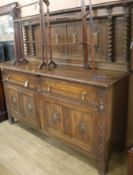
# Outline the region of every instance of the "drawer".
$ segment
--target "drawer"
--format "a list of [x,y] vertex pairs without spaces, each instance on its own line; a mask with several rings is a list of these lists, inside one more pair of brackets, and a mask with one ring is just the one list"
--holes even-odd
[[58,80],[46,78],[42,77],[41,84],[41,90],[43,90],[45,92],[50,93],[55,95],[73,99],[78,100],[85,102],[97,102],[97,88],[95,87],[81,84]]
[[6,81],[10,83],[14,83],[18,85],[20,85],[24,87],[36,89],[37,84],[37,80],[35,76],[31,75],[30,75],[23,73],[12,71],[4,70],[2,77],[3,77],[3,81]]

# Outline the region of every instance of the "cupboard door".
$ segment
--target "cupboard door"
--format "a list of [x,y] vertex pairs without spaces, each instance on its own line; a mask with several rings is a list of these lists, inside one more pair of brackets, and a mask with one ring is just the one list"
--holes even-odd
[[80,105],[67,103],[67,101],[65,102],[60,99],[57,100],[52,97],[44,96],[42,96],[42,102],[44,107],[42,116],[44,123],[43,121],[43,126],[44,130],[47,129],[47,133],[48,132],[53,135],[57,136],[70,143],[81,149],[82,149],[88,152],[93,152],[95,155],[96,153],[95,151],[98,144],[97,142],[98,140],[98,132],[96,132],[98,127],[98,121],[99,123],[98,116],[98,112],[97,107],[93,107],[88,105],[85,106],[84,104]]
[[79,143],[81,147],[83,147],[85,149],[89,149],[93,144],[93,136],[94,132],[93,123],[93,117],[92,113],[79,111],[75,110],[72,110],[71,112],[72,120],[73,124],[74,122],[73,129],[73,135],[75,142]]
[[48,131],[53,134],[59,136],[63,135],[62,134],[62,125],[63,127],[62,122],[62,108],[60,104],[57,104],[57,101],[56,104],[53,100],[53,102],[51,101],[47,101],[45,104],[46,115],[47,117]]
[[25,89],[22,93],[22,102],[23,110],[23,114],[26,120],[30,122],[31,124],[35,126],[39,126],[40,125],[39,122],[40,124],[39,117],[39,111],[37,110],[38,108],[36,104],[36,99],[37,101],[36,97],[36,93],[35,93],[31,91],[27,91]]
[[98,136],[98,132],[96,132],[96,131],[98,127],[98,118],[97,109],[92,107],[89,107],[88,105],[88,109],[84,108],[85,107],[72,106],[72,105],[68,107],[65,104],[65,108],[63,105],[63,120],[64,128],[63,126],[64,131],[63,133],[66,138],[70,140],[74,145],[78,146],[78,147],[90,152],[94,152],[95,149],[97,145]]
[[7,106],[8,110],[9,110],[16,113],[21,115],[21,100],[22,100],[19,95],[19,91],[14,87],[10,86],[12,87],[8,86],[5,86],[5,91]]

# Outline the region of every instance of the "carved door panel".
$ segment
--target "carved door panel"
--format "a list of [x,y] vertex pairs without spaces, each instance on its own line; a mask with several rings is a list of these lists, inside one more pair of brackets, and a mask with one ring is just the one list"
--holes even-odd
[[74,144],[81,148],[91,152],[94,152],[95,149],[97,144],[98,136],[98,132],[96,132],[96,131],[98,127],[98,116],[96,108],[89,108],[89,106],[88,105],[88,110],[83,108],[75,107],[77,106],[69,107],[63,106],[63,112],[64,128],[63,126],[65,136],[70,137],[70,141],[73,141],[73,145]]
[[68,56],[71,57],[69,56],[76,58],[76,59],[79,58],[77,59],[81,58],[79,59],[83,58],[83,47],[81,43],[83,42],[82,39],[82,25],[79,21],[78,23],[68,24],[67,27],[67,32],[68,48]]
[[[92,108],[94,107],[89,106],[85,107],[84,105],[80,105],[72,104],[62,101],[61,99],[59,100],[54,99],[53,97],[43,96],[42,99],[44,108],[43,111],[43,116],[44,120],[43,126],[47,125],[48,126],[42,128],[47,128],[47,131],[53,135],[55,135],[78,147],[79,148],[86,150],[84,151],[89,151],[95,153],[96,147],[98,144],[98,130],[97,132],[98,126],[98,121],[99,123],[98,116],[98,112],[96,107]],[[47,124],[46,123],[47,120]]]
[[7,106],[8,110],[9,110],[18,114],[21,114],[21,100],[19,94],[19,92],[15,87],[9,86],[6,85],[5,87],[5,91]]
[[22,95],[22,102],[23,112],[24,118],[30,122],[32,124],[36,126],[39,126],[39,118],[38,109],[37,111],[38,107],[36,104],[36,99],[37,101],[36,97],[36,93],[35,93],[31,91],[27,91],[25,90],[23,91],[21,97]]
[[66,29],[66,25],[53,25],[51,30],[52,46],[53,57],[56,58],[61,58],[67,56],[67,47],[66,42],[67,44]]
[[62,119],[62,109],[61,105],[54,101],[45,101],[45,114],[47,118],[48,131],[54,135],[61,136],[62,134],[62,127],[63,126],[62,122],[63,124]]

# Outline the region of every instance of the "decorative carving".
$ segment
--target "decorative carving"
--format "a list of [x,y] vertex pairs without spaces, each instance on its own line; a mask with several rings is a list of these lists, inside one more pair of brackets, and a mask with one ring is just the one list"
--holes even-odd
[[33,111],[33,107],[31,103],[29,103],[28,105],[28,109],[31,113]]
[[15,105],[17,102],[17,97],[15,96],[12,97],[12,101]]
[[84,122],[82,121],[80,121],[79,125],[79,129],[81,134],[85,134],[84,133],[86,130],[86,126]]
[[54,122],[56,122],[60,120],[60,117],[59,113],[55,112],[54,112],[52,117]]
[[56,45],[57,44],[59,44],[59,34],[56,33],[55,38]]
[[112,9],[113,8],[109,8],[108,11],[108,59],[111,63],[113,60],[113,45],[114,35],[113,24]]
[[32,26],[30,22],[30,26],[28,27],[30,27],[31,41],[31,52],[32,56],[35,56],[35,51],[36,53],[35,48],[35,42],[34,44],[35,38],[34,31],[34,27],[33,24]]
[[105,111],[105,99],[106,91],[101,89],[99,92],[99,113],[100,111],[99,115],[100,119],[99,117],[99,136],[98,151],[98,161],[99,171],[102,172],[106,172],[106,168],[107,168],[105,161],[106,163],[105,158],[106,160],[105,149],[106,149],[105,146],[106,146],[105,143],[106,138],[104,137],[106,137],[105,126],[106,128],[105,123],[105,119],[104,117],[105,113],[104,115]]
[[28,40],[29,42],[28,29],[29,31],[28,26],[24,26],[23,30],[24,34],[24,38],[25,50],[25,54],[28,55],[29,55],[30,51],[29,46]]
[[124,9],[124,14],[125,12],[124,17],[124,57],[126,63],[129,59],[130,45],[130,20],[129,7],[125,6]]

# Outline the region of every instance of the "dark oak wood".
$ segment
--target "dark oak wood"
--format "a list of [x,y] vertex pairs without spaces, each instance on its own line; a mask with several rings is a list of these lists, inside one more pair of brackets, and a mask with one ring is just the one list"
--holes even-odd
[[[128,83],[129,73],[128,73],[130,61],[129,44],[131,40],[128,36],[131,31],[132,21],[130,20],[133,3],[131,0],[126,1],[122,0],[121,2],[107,3],[93,6],[94,21],[93,28],[93,35],[96,59],[96,64],[97,68],[94,72],[92,69],[87,70],[83,68],[84,62],[90,63],[92,54],[89,45],[89,41],[92,40],[91,32],[91,27],[87,18],[86,26],[89,28],[87,33],[82,32],[81,13],[81,9],[77,8],[73,9],[54,12],[50,14],[51,20],[51,41],[52,55],[58,66],[56,69],[48,69],[45,66],[42,70],[38,69],[40,62],[39,58],[42,52],[41,47],[42,35],[39,33],[44,30],[39,25],[39,15],[23,18],[21,18],[19,8],[14,9],[14,16],[16,40],[16,53],[18,62],[14,66],[10,62],[1,64],[3,81],[10,124],[14,122],[14,118],[18,118],[33,127],[50,136],[58,138],[64,141],[75,149],[93,158],[97,161],[99,173],[103,175],[107,173],[111,153],[116,149],[121,150],[125,147],[128,95]],[[26,48],[26,52],[29,64],[20,64],[24,52],[21,48],[23,42],[21,41],[22,37],[26,38],[24,42]],[[18,34],[22,35],[21,22],[24,22],[24,33],[25,37],[17,36]],[[90,54],[87,61],[88,53],[84,50],[87,47]],[[83,59],[83,53],[85,53],[86,60]],[[84,7],[83,11],[88,10],[88,7]],[[46,18],[46,14],[41,19]],[[111,69],[118,71],[111,71]],[[85,29],[85,24],[83,30]]]
[[21,65],[13,66],[10,62],[1,64],[3,80],[9,117],[13,122],[12,118],[18,118],[50,136],[56,137],[64,141],[69,144],[74,148],[87,155],[97,160],[100,174],[106,174],[108,166],[110,155],[116,148],[121,150],[125,144],[125,135],[127,111],[128,74],[123,72],[119,72],[104,70],[97,70],[94,72],[91,70],[86,70],[82,68],[62,66],[52,70],[45,69],[41,70],[37,69],[38,64],[37,62],[33,62],[28,65]]
[[[131,21],[133,2],[131,1],[124,1],[119,2],[111,3],[105,3],[101,5],[94,5],[93,8],[93,34],[95,51],[95,55],[96,67],[101,68],[115,70],[119,70],[128,71],[129,69],[131,55],[129,54],[130,44],[132,39],[129,36],[132,30],[132,19]],[[50,13],[51,31],[52,40],[51,45],[53,58],[58,64],[73,65],[83,66],[83,64],[92,66],[91,60],[92,56],[91,47],[90,48],[91,35],[89,18],[87,18],[87,22],[83,17],[83,33],[82,35],[81,14],[81,9],[75,8],[76,9],[64,10]],[[29,17],[30,20],[32,17],[32,30],[34,34],[34,41],[29,38],[29,25],[28,18],[21,19],[24,23],[25,29],[26,27],[25,33],[27,52],[27,56],[30,57],[32,52],[31,44],[35,44],[34,51],[38,51],[33,55],[39,59],[40,55],[40,37],[39,20],[38,16]],[[82,18],[85,14],[85,8],[83,3],[82,12]]]

